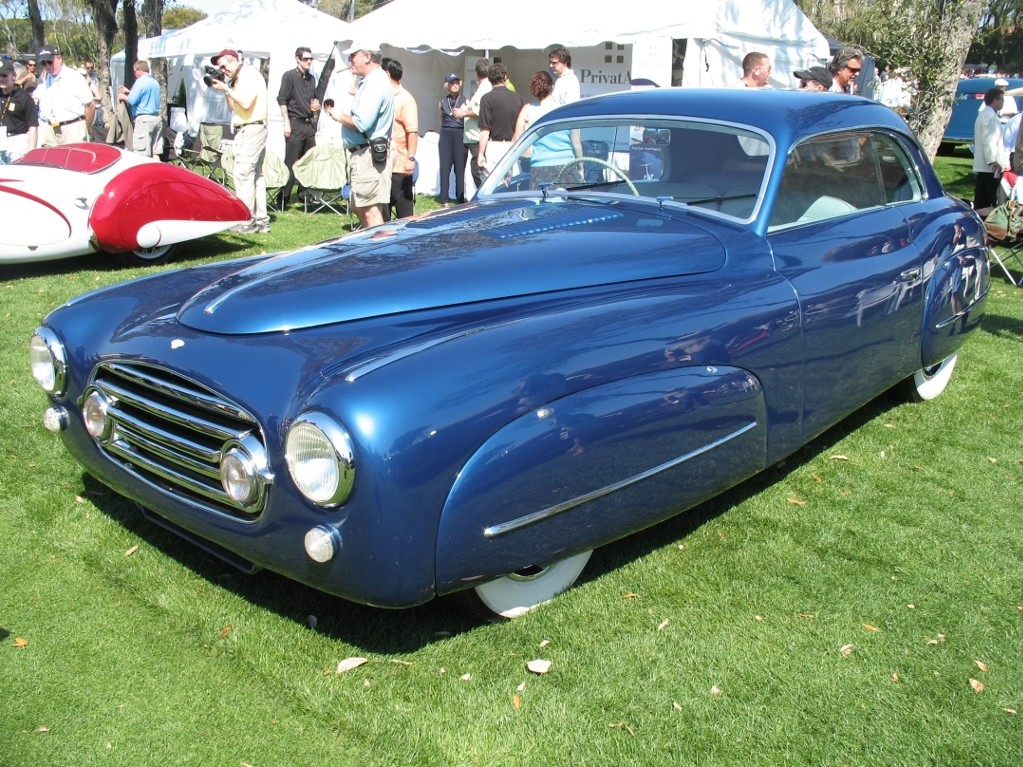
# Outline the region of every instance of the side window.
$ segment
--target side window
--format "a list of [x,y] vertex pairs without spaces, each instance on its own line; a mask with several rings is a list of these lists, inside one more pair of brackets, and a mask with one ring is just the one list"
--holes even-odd
[[876,134],[873,138],[885,200],[890,204],[923,199],[923,186],[902,145],[894,137],[884,134]]
[[771,216],[769,229],[840,217],[856,211],[885,205],[887,201],[880,174],[876,139],[867,133],[844,133],[816,137],[795,147],[788,157],[781,186]]

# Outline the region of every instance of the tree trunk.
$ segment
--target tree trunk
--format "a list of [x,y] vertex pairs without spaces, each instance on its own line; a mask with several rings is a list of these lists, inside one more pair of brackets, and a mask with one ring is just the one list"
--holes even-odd
[[[143,0],[141,10],[142,33],[148,38],[157,37],[162,33],[162,20],[164,9],[164,0]],[[166,59],[160,58],[149,60],[152,75],[156,78],[160,85],[160,114],[164,116],[165,122],[169,122],[169,113],[167,108],[170,94],[169,89],[167,63]]]
[[[28,0],[27,5],[31,31],[32,36],[33,54],[39,50],[45,42],[45,30],[37,0]],[[36,69],[41,72],[41,66]]]
[[962,68],[981,18],[987,6],[986,0],[940,0],[932,5],[932,0],[925,0],[920,5],[930,5],[932,18],[927,30],[933,37],[925,52],[923,66],[917,65],[913,70],[919,77],[919,90],[910,123],[931,159],[935,156],[949,119]]

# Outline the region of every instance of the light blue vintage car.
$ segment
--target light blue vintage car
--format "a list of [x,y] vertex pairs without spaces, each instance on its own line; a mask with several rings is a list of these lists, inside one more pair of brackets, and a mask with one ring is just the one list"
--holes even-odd
[[286,254],[184,269],[89,293],[50,313],[31,341],[32,370],[50,399],[44,420],[89,472],[139,505],[147,516],[248,571],[267,568],[347,600],[403,608],[456,592],[499,616],[514,616],[571,586],[594,548],[675,515],[774,464],[891,386],[930,400],[948,385],[960,346],[980,322],[990,282],[984,228],[968,206],[946,194],[909,129],[891,110],[860,98],[827,94],[672,89],[590,98],[556,110],[539,120],[495,169],[472,203]]

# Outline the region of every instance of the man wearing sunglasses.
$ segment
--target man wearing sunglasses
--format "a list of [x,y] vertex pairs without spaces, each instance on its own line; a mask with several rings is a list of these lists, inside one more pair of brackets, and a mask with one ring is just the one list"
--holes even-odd
[[839,50],[828,65],[833,77],[833,81],[830,91],[840,93],[854,93],[852,84],[861,71],[863,54],[858,48],[847,47]]
[[34,94],[38,102],[39,132],[39,146],[46,147],[89,141],[89,127],[93,121],[95,109],[93,94],[84,76],[73,68],[64,66],[63,57],[56,47],[43,47],[35,57],[44,70]]
[[[315,146],[315,137],[321,104],[316,98],[316,81],[310,70],[314,58],[309,47],[300,47],[295,51],[296,67],[283,75],[277,100],[283,117],[285,142],[285,152],[284,161],[289,170],[289,181],[282,193],[282,206],[288,204],[292,187],[295,181],[292,171],[293,164]],[[303,197],[306,191],[299,186],[299,196]]]

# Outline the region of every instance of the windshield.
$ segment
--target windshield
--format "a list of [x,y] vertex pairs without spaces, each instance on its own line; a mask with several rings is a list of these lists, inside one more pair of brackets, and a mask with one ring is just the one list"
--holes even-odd
[[773,147],[765,136],[738,126],[690,120],[624,117],[551,122],[527,133],[496,166],[481,188],[481,196],[533,190],[627,194],[703,208],[744,220],[752,219],[758,209]]

